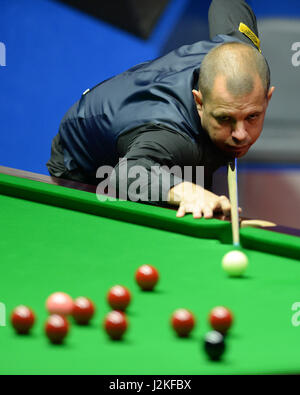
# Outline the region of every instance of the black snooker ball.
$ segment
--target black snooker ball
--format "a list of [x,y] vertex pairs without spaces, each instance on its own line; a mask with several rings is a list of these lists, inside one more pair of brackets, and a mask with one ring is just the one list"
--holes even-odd
[[216,361],[220,359],[224,353],[225,351],[225,344],[224,337],[220,332],[214,331],[210,331],[205,335],[204,344],[204,348],[206,353],[209,357],[212,360]]

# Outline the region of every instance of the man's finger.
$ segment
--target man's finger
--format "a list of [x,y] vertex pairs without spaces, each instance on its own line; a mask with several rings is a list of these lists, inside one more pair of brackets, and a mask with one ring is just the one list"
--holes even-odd
[[204,219],[205,218],[212,218],[213,216],[213,208],[212,208],[208,206],[206,206],[203,210]]
[[184,217],[186,213],[186,210],[184,204],[181,204],[177,212],[176,216],[179,217]]
[[230,216],[231,210],[231,206],[230,202],[228,198],[224,196],[221,196],[219,200],[223,214],[227,216]]
[[194,218],[202,218],[202,209],[201,207],[197,207],[193,210],[193,214]]

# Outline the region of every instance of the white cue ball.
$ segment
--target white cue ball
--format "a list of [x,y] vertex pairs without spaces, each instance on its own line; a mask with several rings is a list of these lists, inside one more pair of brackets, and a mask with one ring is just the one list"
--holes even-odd
[[246,270],[248,266],[248,259],[246,255],[242,252],[237,250],[233,250],[224,255],[223,259],[222,260],[222,266],[224,270],[229,276],[234,277],[238,277],[242,275]]

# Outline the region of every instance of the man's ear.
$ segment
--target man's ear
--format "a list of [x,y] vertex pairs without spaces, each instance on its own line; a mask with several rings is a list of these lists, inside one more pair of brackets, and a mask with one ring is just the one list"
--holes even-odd
[[275,89],[274,85],[273,87],[270,88],[268,93],[267,98],[268,102],[271,100],[273,93]]
[[198,113],[201,118],[203,111],[203,97],[201,92],[196,90],[194,90],[192,91],[194,98]]

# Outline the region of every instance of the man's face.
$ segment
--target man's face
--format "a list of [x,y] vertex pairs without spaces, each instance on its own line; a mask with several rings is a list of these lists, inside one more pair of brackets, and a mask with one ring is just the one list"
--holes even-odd
[[233,97],[227,90],[225,77],[217,75],[214,85],[211,96],[203,106],[201,92],[193,91],[202,126],[207,132],[213,143],[230,157],[241,157],[245,155],[258,138],[262,132],[265,115],[269,101],[275,88],[271,88],[267,98],[260,79],[258,76],[254,79],[254,87],[251,93],[243,96]]

